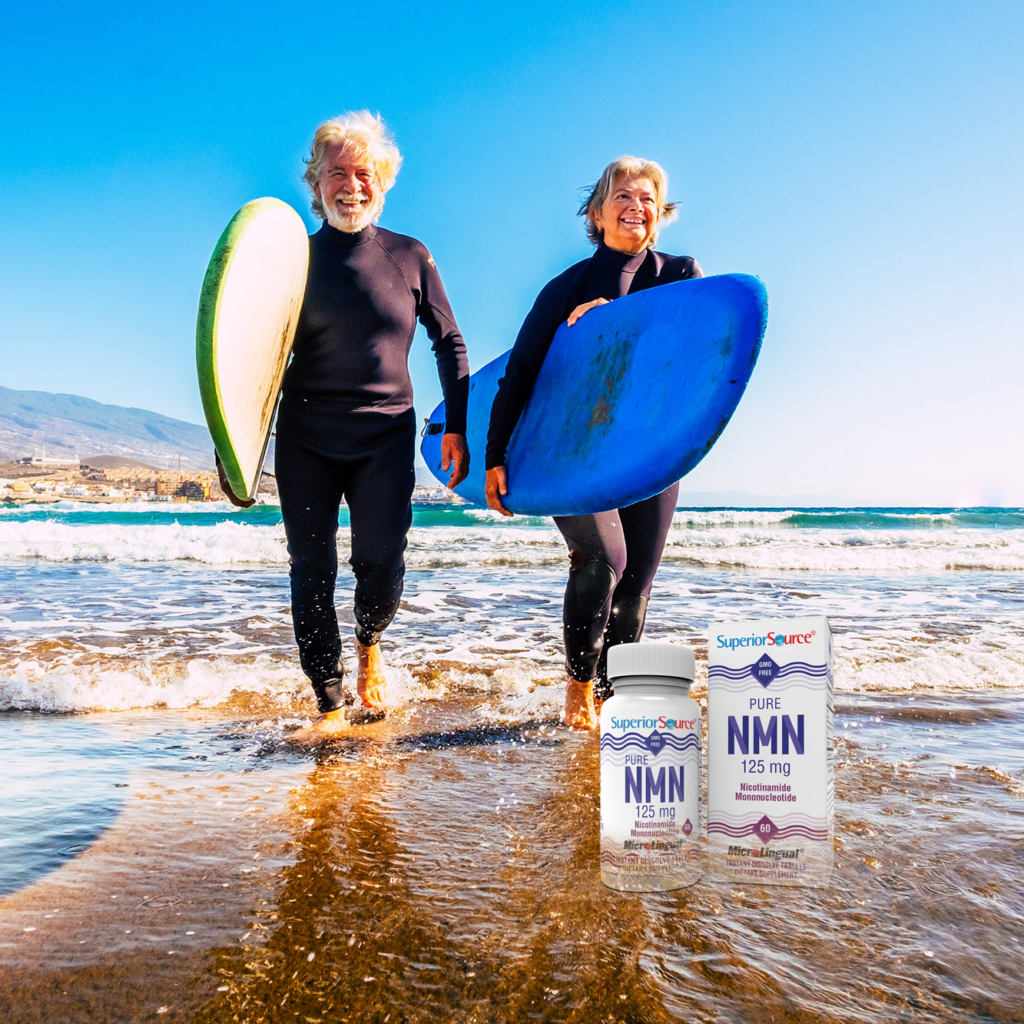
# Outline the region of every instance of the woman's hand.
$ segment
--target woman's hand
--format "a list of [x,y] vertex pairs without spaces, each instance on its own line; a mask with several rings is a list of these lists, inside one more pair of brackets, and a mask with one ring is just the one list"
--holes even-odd
[[503,515],[511,517],[513,513],[502,505],[501,497],[507,495],[508,491],[507,478],[507,471],[505,466],[496,466],[486,471],[485,490],[488,506]]
[[571,327],[586,313],[592,309],[609,302],[609,300],[603,298],[599,298],[586,303],[579,305],[572,311],[567,320],[567,325]]
[[442,471],[446,472],[451,468],[452,472],[447,484],[448,489],[453,489],[467,477],[469,469],[470,455],[465,436],[457,433],[445,433],[442,438],[441,452],[442,456]]

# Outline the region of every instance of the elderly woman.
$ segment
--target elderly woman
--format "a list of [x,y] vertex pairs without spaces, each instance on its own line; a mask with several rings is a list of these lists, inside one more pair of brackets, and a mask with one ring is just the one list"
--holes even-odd
[[[488,504],[499,513],[511,515],[500,499],[509,492],[505,452],[557,328],[565,321],[571,328],[588,310],[628,294],[665,284],[703,275],[694,258],[665,255],[653,249],[661,224],[675,217],[675,204],[667,202],[667,175],[657,163],[626,156],[609,165],[582,204],[579,213],[586,218],[587,233],[597,252],[569,268],[544,286],[519,333],[491,411],[486,457]],[[594,685],[595,672],[603,677],[604,652],[612,644],[637,641],[641,637],[650,593],[674,511],[678,490],[676,483],[661,493],[626,508],[591,515],[557,516],[553,519],[569,547],[570,569],[562,613],[568,677],[563,722],[572,728],[593,729],[597,726]],[[600,698],[608,695],[604,679]]]
[[467,353],[432,257],[418,240],[377,227],[386,192],[393,186],[402,158],[380,119],[364,111],[343,115],[317,127],[304,177],[312,193],[312,208],[324,223],[310,238],[309,272],[291,360],[284,378],[277,428],[276,473],[291,565],[292,615],[302,668],[312,684],[322,717],[309,732],[313,740],[344,725],[341,644],[334,599],[337,564],[336,538],[340,503],[346,501],[350,520],[358,694],[365,708],[383,710],[387,703],[379,640],[396,612],[403,587],[405,539],[411,522],[416,426],[408,357],[418,320],[431,340],[449,416],[441,450],[454,487],[467,473],[469,458],[464,435],[468,384]]

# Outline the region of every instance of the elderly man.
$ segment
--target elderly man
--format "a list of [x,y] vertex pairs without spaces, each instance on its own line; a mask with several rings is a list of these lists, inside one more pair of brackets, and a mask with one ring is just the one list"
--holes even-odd
[[430,338],[447,407],[447,423],[442,445],[444,471],[451,469],[450,487],[466,478],[470,457],[464,436],[469,374],[465,348],[432,257],[420,241],[375,226],[402,159],[381,120],[364,111],[340,116],[317,127],[304,177],[313,194],[312,209],[325,223],[310,239],[309,273],[291,361],[285,376],[277,423],[276,474],[291,563],[292,614],[302,668],[313,686],[321,716],[310,731],[310,739],[329,734],[343,723],[341,644],[334,599],[337,564],[336,540],[339,507],[344,498],[350,514],[358,694],[365,708],[383,711],[387,705],[380,637],[396,613],[403,588],[405,539],[411,523],[416,429],[408,356],[418,319]]

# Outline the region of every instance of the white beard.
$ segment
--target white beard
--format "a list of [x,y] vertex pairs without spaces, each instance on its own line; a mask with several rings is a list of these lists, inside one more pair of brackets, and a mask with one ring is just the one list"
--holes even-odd
[[[343,232],[350,233],[358,233],[376,221],[382,210],[384,197],[381,191],[375,200],[367,206],[362,208],[348,207],[341,203],[330,206],[325,206],[326,219],[329,225]],[[358,209],[359,212],[350,212]]]

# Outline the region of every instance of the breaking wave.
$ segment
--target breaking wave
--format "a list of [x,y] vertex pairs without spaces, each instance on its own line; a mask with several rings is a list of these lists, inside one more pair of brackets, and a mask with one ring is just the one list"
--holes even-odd
[[[692,513],[676,513],[663,560],[697,566],[748,569],[840,571],[941,571],[945,570],[1024,571],[1024,529],[960,528],[843,529],[819,526],[790,529],[785,512],[755,525],[712,521],[710,512],[695,525]],[[288,557],[282,524],[258,525],[229,518],[206,524],[173,521],[165,524],[112,522],[76,524],[47,518],[22,521],[0,521],[0,559],[36,559],[52,562],[194,562],[212,565],[285,565]],[[557,529],[543,519],[505,525],[487,522],[477,513],[460,513],[461,525],[414,525],[409,536],[408,564],[412,569],[457,566],[555,566],[565,563],[566,549]],[[339,552],[343,560],[348,556],[347,529],[339,531]]]

